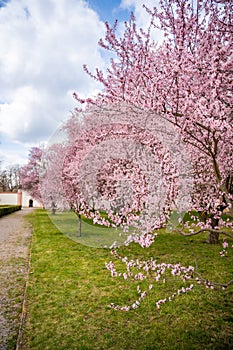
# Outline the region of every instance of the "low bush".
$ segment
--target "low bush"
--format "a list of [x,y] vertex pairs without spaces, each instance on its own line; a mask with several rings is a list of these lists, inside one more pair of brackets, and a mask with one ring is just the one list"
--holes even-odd
[[4,216],[16,211],[21,210],[21,205],[3,205],[5,206],[0,206],[0,217]]

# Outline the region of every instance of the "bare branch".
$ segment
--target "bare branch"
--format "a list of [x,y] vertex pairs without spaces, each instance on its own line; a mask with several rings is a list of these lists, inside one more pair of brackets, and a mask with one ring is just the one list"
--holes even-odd
[[227,232],[219,230],[217,230],[209,228],[205,228],[201,229],[197,231],[190,233],[185,233],[184,231],[177,229],[174,231],[177,232],[183,236],[187,236],[186,237],[197,235],[204,232],[221,234],[229,237],[233,239],[233,235]]

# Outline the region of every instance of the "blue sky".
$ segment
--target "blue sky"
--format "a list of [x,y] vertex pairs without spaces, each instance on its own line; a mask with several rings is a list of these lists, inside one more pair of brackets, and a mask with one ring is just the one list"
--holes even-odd
[[126,20],[128,19],[129,15],[129,9],[125,9],[121,7],[121,1],[117,0],[89,0],[87,2],[92,9],[96,11],[99,15],[101,20],[105,22],[106,21],[113,23],[115,19]]
[[2,168],[12,164],[22,164],[27,161],[28,149],[47,142],[58,126],[68,117],[75,106],[75,102],[72,96],[74,90],[84,97],[94,96],[101,87],[83,72],[82,64],[87,64],[92,71],[97,67],[105,70],[108,63],[98,45],[98,40],[105,35],[104,21],[112,23],[117,18],[120,23],[127,20],[133,9],[138,19],[138,23],[143,26],[149,21],[141,7],[144,2],[150,6],[155,5],[157,0],[47,0],[0,0],[0,40],[1,44],[0,57],[0,157]]

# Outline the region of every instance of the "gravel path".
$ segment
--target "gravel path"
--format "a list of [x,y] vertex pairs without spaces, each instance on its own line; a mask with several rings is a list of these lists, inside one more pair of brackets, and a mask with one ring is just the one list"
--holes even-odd
[[0,350],[15,349],[21,321],[22,307],[24,296],[26,280],[28,269],[28,261],[32,231],[30,225],[25,221],[24,216],[29,213],[32,209],[24,208],[22,210],[0,218]]

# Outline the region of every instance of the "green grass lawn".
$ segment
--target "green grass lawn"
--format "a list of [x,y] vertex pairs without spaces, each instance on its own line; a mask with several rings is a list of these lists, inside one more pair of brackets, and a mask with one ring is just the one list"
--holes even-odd
[[71,239],[78,243],[91,247],[99,248],[100,247],[110,247],[115,241],[119,244],[121,244],[126,240],[126,235],[120,229],[116,230],[112,228],[107,228],[106,226],[96,225],[92,225],[92,220],[82,217],[82,222],[81,237],[78,236],[78,219],[76,214],[72,211],[67,211],[61,212],[57,211],[56,215],[52,215],[50,212],[48,212],[50,219],[54,225],[58,228],[58,230]]
[[[30,276],[27,291],[27,315],[23,340],[25,350],[41,350],[106,349],[119,350],[127,349],[138,350],[175,349],[179,350],[202,349],[233,349],[233,284],[226,290],[214,290],[208,289],[204,286],[195,286],[191,292],[182,295],[156,309],[156,300],[169,296],[184,284],[179,279],[167,276],[167,283],[160,282],[156,283],[150,294],[137,310],[126,312],[119,312],[107,307],[112,302],[122,305],[133,302],[139,297],[136,288],[139,283],[135,281],[129,282],[119,278],[112,278],[105,267],[105,262],[114,259],[108,249],[91,247],[78,243],[64,235],[51,223],[45,211],[37,210],[30,214],[29,219],[32,223],[34,228],[32,247]],[[201,236],[191,238],[185,238],[176,234],[165,232],[158,235],[154,244],[149,249],[143,249],[135,245],[120,248],[121,253],[133,258],[154,257],[159,262],[173,263],[178,262],[185,266],[198,264],[198,270],[205,277],[223,283],[232,278],[233,262],[233,251],[229,251],[228,257],[220,257],[219,253],[222,249],[221,245],[210,246],[204,243],[205,237]],[[109,229],[105,229],[106,235]]]

